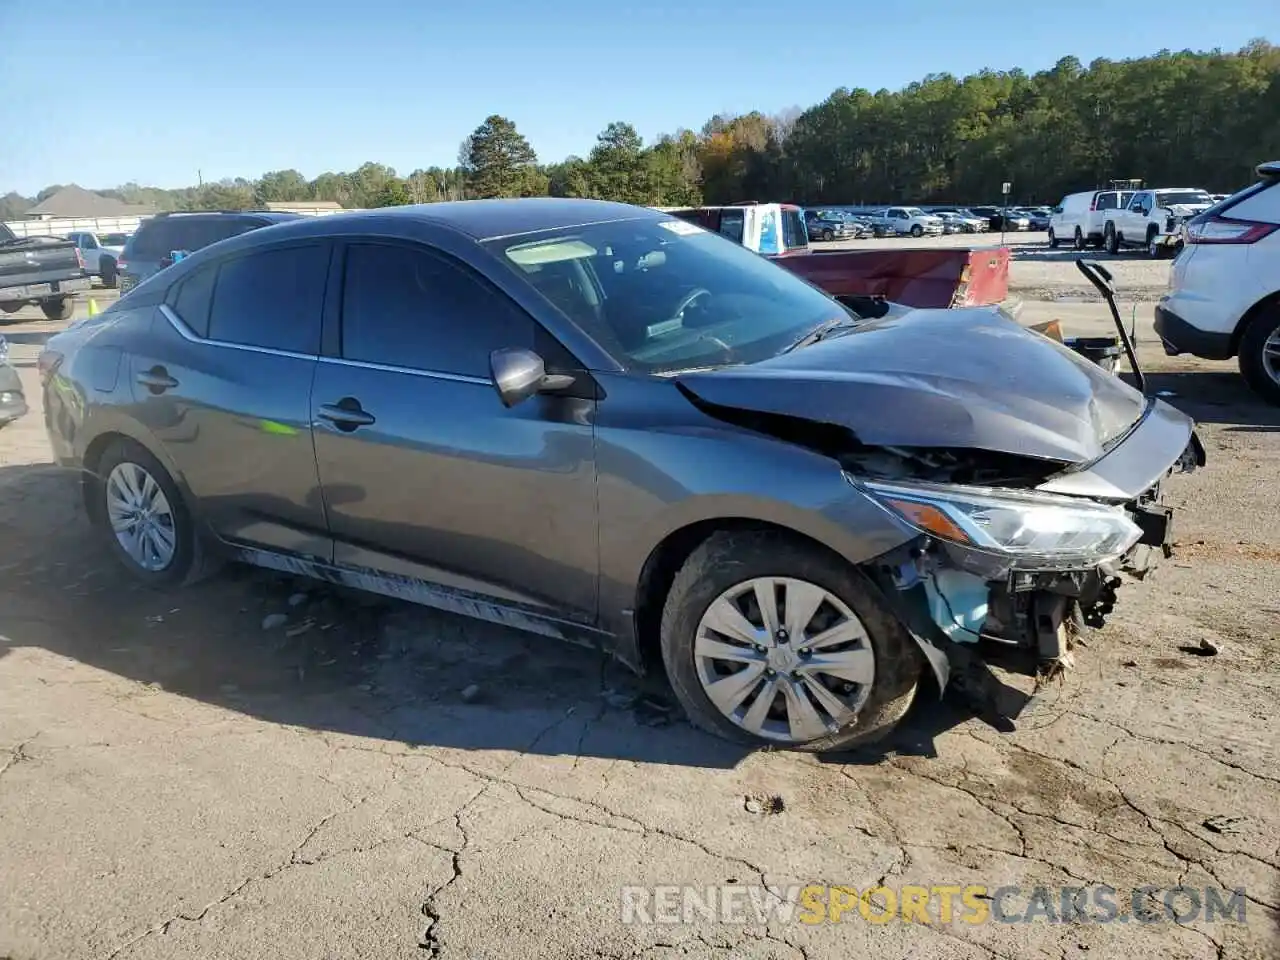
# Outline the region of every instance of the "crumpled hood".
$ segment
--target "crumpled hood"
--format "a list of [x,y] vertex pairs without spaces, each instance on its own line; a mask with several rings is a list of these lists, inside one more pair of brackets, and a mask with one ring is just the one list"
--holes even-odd
[[1092,462],[1141,415],[1147,401],[1140,392],[1057,342],[1022,327],[996,307],[962,309],[914,310],[860,323],[856,328],[803,348],[753,364],[679,375],[676,381],[697,398],[712,405],[796,417],[848,427],[863,445],[978,449],[1074,464]]

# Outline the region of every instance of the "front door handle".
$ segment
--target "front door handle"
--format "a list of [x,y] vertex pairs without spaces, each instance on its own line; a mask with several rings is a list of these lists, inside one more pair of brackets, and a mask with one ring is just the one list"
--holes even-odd
[[137,382],[146,387],[155,395],[178,386],[178,381],[167,373],[167,369],[159,364],[146,371],[139,373],[136,377]]
[[376,422],[376,418],[371,414],[363,410],[358,400],[352,397],[346,397],[333,404],[324,404],[320,406],[318,413],[319,417],[332,423],[340,430],[349,432],[359,427],[371,425]]

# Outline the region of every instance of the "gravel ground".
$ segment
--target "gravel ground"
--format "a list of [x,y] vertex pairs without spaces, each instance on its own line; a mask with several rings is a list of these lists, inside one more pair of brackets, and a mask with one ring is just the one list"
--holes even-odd
[[[746,753],[697,733],[673,716],[661,683],[643,687],[582,651],[424,610],[348,596],[242,569],[188,590],[157,594],[133,587],[89,534],[72,477],[51,467],[39,410],[0,433],[0,958],[122,960],[243,957],[648,958],[984,958],[1065,960],[1277,957],[1280,938],[1280,529],[1272,518],[1280,456],[1280,414],[1251,400],[1231,365],[1165,360],[1143,321],[1140,348],[1157,390],[1201,420],[1210,466],[1170,486],[1180,525],[1178,553],[1151,581],[1124,589],[1117,611],[1031,720],[1001,734],[947,702],[925,699],[882,752],[823,760],[781,752]],[[755,893],[764,883],[881,886],[971,884],[1020,887],[999,906],[1019,917],[1034,886],[1057,890],[1103,883],[1119,889],[1117,922],[869,923],[855,907],[838,924],[691,915],[687,924],[623,924],[622,887],[673,883]],[[1141,888],[1241,888],[1245,919],[1135,922],[1130,891]],[[1017,245],[1011,285],[1030,313],[1046,317],[1083,290],[1074,267],[1030,242]],[[34,355],[52,327],[23,314],[3,328],[34,399]],[[1115,263],[1125,302],[1152,298],[1168,266],[1133,257]],[[1075,302],[1071,316],[1101,324],[1102,311]]]

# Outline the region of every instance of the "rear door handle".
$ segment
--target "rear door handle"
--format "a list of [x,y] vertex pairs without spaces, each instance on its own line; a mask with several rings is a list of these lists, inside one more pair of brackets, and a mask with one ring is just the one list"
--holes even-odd
[[153,393],[158,394],[178,386],[178,381],[169,374],[163,366],[157,365],[141,373],[136,376],[137,382],[146,387]]
[[318,413],[319,417],[332,423],[339,429],[348,432],[360,427],[374,424],[377,420],[373,415],[363,410],[358,400],[351,397],[346,397],[333,404],[324,404],[320,406]]

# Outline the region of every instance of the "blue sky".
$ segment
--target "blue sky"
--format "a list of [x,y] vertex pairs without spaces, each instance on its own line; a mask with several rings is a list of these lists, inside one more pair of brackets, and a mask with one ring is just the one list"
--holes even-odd
[[971,73],[983,68],[1039,70],[1070,53],[1082,59],[1136,57],[1167,48],[1236,49],[1255,36],[1280,39],[1278,0],[1090,0],[1030,0],[1018,5],[966,0],[807,0],[653,0],[617,3],[571,0],[120,0],[72,4],[0,0],[0,114],[5,132],[0,158],[0,190],[30,194],[53,182],[106,188],[130,180],[169,188],[232,176],[292,167],[311,177],[326,170],[350,170],[367,160],[388,163],[403,175],[418,167],[453,164],[461,141],[491,112],[511,117],[544,161],[587,152],[607,122],[628,119],[646,139],[682,126],[698,129],[714,112],[777,111],[818,102],[839,86],[896,89],[931,72]]

